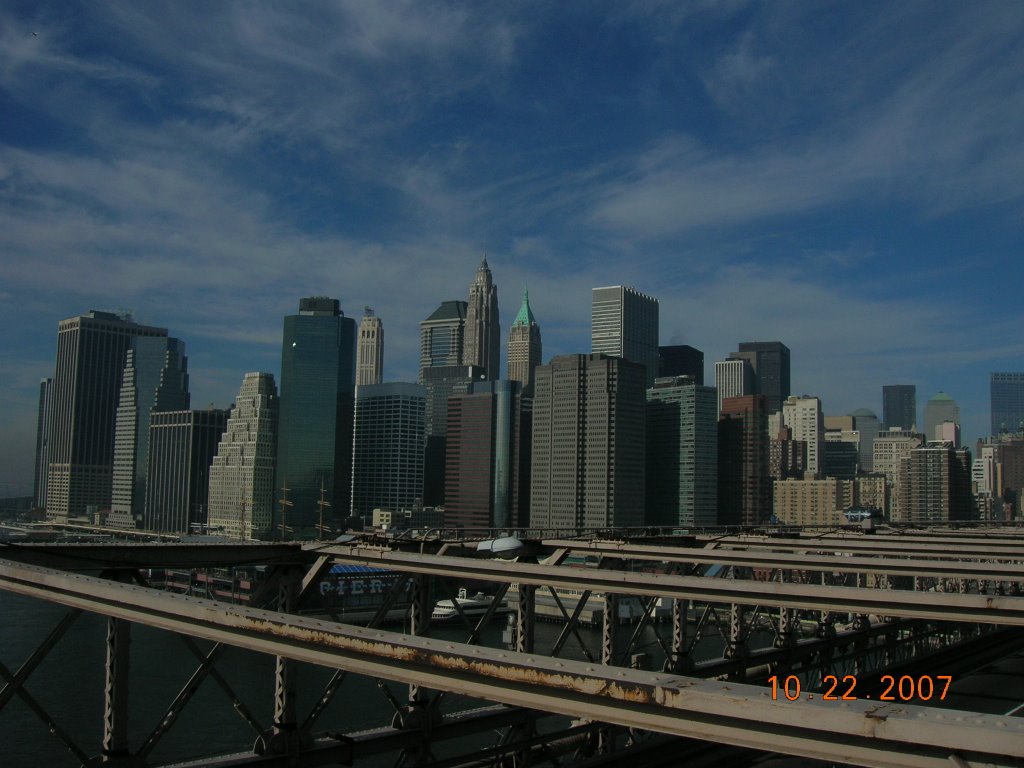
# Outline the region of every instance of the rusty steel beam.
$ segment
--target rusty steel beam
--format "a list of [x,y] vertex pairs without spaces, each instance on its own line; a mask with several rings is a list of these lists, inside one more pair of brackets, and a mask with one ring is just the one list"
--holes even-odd
[[805,694],[795,701],[775,700],[767,688],[603,666],[368,629],[155,591],[147,588],[35,567],[0,562],[0,588],[108,616],[300,661],[507,704],[645,730],[815,758],[894,768],[929,768],[948,765],[951,757],[960,764],[1019,765],[1024,755],[1024,723],[1022,719],[865,700],[828,702]]
[[605,594],[647,595],[721,603],[758,604],[801,609],[888,615],[915,618],[1024,626],[1024,597],[939,593],[828,586],[813,584],[767,582],[738,579],[718,579],[664,574],[636,573],[606,569],[560,567],[397,552],[379,548],[337,545],[329,548],[319,547],[318,552],[331,555],[339,562],[356,563],[404,572],[492,582],[515,582],[521,585],[550,586],[571,589],[587,589]]
[[894,557],[890,552],[888,557],[870,557],[860,552],[847,556],[727,549],[698,549],[659,544],[641,544],[625,541],[591,540],[585,541],[553,540],[543,542],[547,546],[567,548],[575,552],[605,555],[628,559],[693,564],[722,564],[742,567],[854,573],[870,573],[886,575],[909,575],[921,577],[978,579],[998,581],[1024,581],[1024,540],[1019,544],[1021,551],[1019,562],[1004,563],[946,560],[930,560]]

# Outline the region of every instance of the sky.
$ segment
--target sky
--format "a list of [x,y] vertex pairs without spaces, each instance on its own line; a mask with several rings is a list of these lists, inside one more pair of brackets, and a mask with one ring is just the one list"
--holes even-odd
[[780,340],[792,350],[792,393],[820,396],[828,416],[868,407],[880,416],[882,384],[916,383],[919,409],[940,389],[956,398],[968,441],[989,433],[989,373],[1024,370],[1024,45],[1024,2],[741,2],[445,2],[221,3],[12,1],[0,6],[0,494],[30,494],[39,379],[53,375],[58,321],[92,310],[130,310],[139,322],[165,327],[188,345],[193,407],[230,405],[246,371],[279,371],[282,321],[308,295],[334,296],[352,318],[371,305],[385,325],[385,380],[416,380],[419,323],[445,299],[466,299],[477,265],[485,254],[497,283],[504,338],[525,286],[542,332],[545,358],[589,351],[590,288],[624,283],[660,299],[661,344],[691,344],[705,353],[706,375],[742,341]]

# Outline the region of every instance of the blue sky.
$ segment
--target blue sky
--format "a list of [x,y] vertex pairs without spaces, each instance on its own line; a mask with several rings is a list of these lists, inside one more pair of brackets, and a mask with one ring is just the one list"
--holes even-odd
[[165,326],[188,344],[194,407],[229,404],[246,370],[279,370],[281,321],[306,294],[337,296],[350,317],[371,304],[384,321],[386,379],[415,379],[419,323],[444,299],[463,298],[484,252],[498,285],[504,335],[526,284],[544,337],[544,357],[588,350],[591,287],[627,283],[661,299],[661,343],[688,343],[704,350],[708,372],[743,340],[781,340],[791,348],[793,391],[821,396],[828,415],[881,406],[883,383],[915,383],[920,407],[941,388],[960,402],[964,433],[971,440],[988,432],[988,374],[995,370],[1024,370],[1024,267],[1024,4],[1017,2],[545,2],[131,3],[94,0],[87,3],[12,2],[0,9],[0,478],[0,495],[30,491],[38,380],[53,371],[57,322],[90,309],[131,309],[140,322]]

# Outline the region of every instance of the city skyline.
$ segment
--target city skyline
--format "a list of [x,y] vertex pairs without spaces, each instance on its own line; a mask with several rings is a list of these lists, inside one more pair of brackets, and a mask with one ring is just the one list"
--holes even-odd
[[689,344],[705,352],[705,376],[742,341],[779,339],[792,351],[792,394],[818,396],[828,416],[867,407],[881,418],[881,387],[894,381],[916,385],[919,403],[944,390],[960,404],[964,444],[989,433],[989,373],[1024,370],[1020,306],[1015,293],[1021,238],[1022,120],[1013,97],[1024,74],[1024,14],[1017,5],[789,6],[534,8],[356,5],[298,15],[257,7],[212,9],[201,20],[168,9],[89,4],[65,13],[44,2],[0,11],[0,92],[8,117],[0,130],[0,352],[0,495],[30,495],[40,379],[54,376],[56,324],[87,311],[131,308],[141,324],[163,327],[188,344],[193,407],[228,407],[246,370],[279,373],[280,322],[301,295],[336,295],[349,318],[370,304],[388,324],[384,381],[416,381],[419,321],[444,300],[466,300],[466,284],[484,253],[505,298],[507,328],[513,299],[526,287],[544,330],[544,359],[588,351],[591,288],[628,284],[660,300],[661,344]]

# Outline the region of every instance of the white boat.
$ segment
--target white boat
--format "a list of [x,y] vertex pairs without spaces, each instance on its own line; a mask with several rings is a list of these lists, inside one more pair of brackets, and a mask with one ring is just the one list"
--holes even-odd
[[[464,588],[459,590],[456,601],[461,612],[468,618],[478,617],[485,614],[493,601],[493,597],[478,592],[473,597],[469,597],[467,592]],[[431,616],[431,621],[438,623],[459,622],[459,613],[452,600],[441,600],[435,606]],[[495,616],[509,613],[511,609],[509,608],[507,599],[503,598],[493,612]]]

